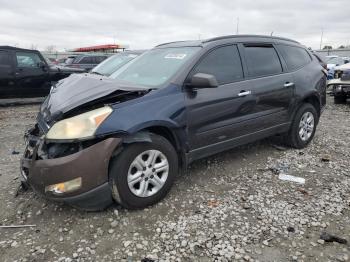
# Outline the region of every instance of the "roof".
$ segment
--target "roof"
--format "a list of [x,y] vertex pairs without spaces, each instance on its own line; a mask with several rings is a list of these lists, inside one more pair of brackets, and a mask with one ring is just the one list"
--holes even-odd
[[0,46],[0,49],[10,50],[25,51],[35,52],[39,52],[38,50],[26,49],[16,47],[10,46]]
[[259,40],[267,40],[267,39],[287,41],[299,44],[300,43],[296,41],[291,39],[280,37],[273,36],[257,35],[228,35],[226,36],[222,36],[203,40],[187,41],[179,41],[166,43],[158,45],[157,47],[171,47],[192,46],[201,46],[207,43],[224,40],[233,39],[250,39],[259,38]]

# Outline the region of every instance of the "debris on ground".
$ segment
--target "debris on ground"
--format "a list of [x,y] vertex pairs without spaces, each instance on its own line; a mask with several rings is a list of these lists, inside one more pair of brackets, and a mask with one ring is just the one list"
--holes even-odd
[[330,234],[326,232],[322,232],[320,236],[320,239],[325,241],[326,242],[336,242],[342,244],[347,244],[347,240],[343,238],[339,237],[335,235]]
[[280,174],[279,177],[280,180],[294,182],[301,184],[305,184],[305,179],[301,177],[291,176],[293,175]]

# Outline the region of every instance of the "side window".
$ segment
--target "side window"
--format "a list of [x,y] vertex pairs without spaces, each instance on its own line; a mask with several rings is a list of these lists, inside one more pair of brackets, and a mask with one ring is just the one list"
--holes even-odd
[[225,47],[220,47],[212,51],[204,57],[191,73],[190,75],[192,76],[197,73],[204,73],[214,75],[220,85],[229,83],[234,82],[243,78],[243,72],[240,57],[236,46],[223,46]]
[[8,53],[4,51],[0,51],[0,66],[11,66],[11,64],[10,57]]
[[24,52],[16,52],[17,65],[18,67],[27,68],[39,68],[39,62],[41,62],[42,61],[38,54],[34,53]]
[[104,56],[99,56],[95,57],[95,60],[97,64],[98,64],[105,60],[107,58]]
[[93,64],[94,63],[93,58],[94,57],[83,57],[79,62],[79,64]]
[[305,49],[298,47],[291,46],[285,45],[279,45],[279,50],[280,50],[289,70],[295,70],[300,68],[311,62],[311,59],[309,55]]
[[245,52],[245,56],[248,69],[249,75],[255,77],[272,75],[282,73],[282,68],[280,60],[276,51],[272,45],[244,45]]

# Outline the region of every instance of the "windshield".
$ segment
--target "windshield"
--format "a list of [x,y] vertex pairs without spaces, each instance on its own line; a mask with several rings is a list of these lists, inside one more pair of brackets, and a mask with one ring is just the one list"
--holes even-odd
[[344,64],[344,60],[342,58],[338,57],[332,57],[334,58],[330,58],[327,62],[327,64],[333,64],[340,65]]
[[179,48],[162,48],[150,50],[127,64],[111,75],[111,78],[122,80],[132,83],[147,86],[155,87],[163,84],[176,74],[179,69],[201,48],[197,47],[181,47]]
[[115,55],[114,55],[104,61],[95,67],[92,71],[94,73],[100,74],[102,75],[109,76],[123,66],[138,56],[139,54],[124,53],[120,53]]

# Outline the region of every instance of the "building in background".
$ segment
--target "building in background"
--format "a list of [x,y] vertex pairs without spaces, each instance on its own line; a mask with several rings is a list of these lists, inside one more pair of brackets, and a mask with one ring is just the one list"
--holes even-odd
[[125,51],[123,50],[130,48],[126,45],[112,44],[108,44],[104,45],[99,45],[95,46],[83,47],[77,48],[72,50],[72,52],[91,52],[108,53],[115,53],[121,51]]

